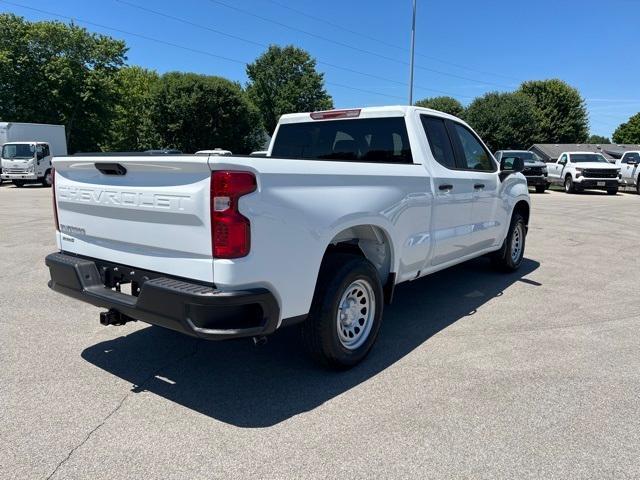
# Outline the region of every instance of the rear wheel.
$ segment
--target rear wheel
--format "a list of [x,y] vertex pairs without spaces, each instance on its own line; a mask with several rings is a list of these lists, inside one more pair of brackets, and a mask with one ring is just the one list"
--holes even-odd
[[25,184],[25,182],[21,180],[13,180],[12,183],[18,188],[22,188]]
[[543,185],[539,185],[535,186],[536,193],[543,193],[545,192],[547,187]]
[[497,251],[491,255],[491,259],[494,266],[503,271],[509,272],[517,270],[521,265],[524,255],[526,235],[526,223],[521,213],[515,212],[512,217],[507,236],[500,250]]
[[382,321],[383,299],[382,285],[375,267],[363,257],[353,254],[335,253],[326,257],[322,265],[310,313],[302,328],[304,341],[308,351],[316,361],[331,368],[342,369],[353,367],[365,358],[375,341]]
[[574,183],[571,176],[569,175],[565,178],[565,182],[564,184],[566,193],[575,193],[575,188]]

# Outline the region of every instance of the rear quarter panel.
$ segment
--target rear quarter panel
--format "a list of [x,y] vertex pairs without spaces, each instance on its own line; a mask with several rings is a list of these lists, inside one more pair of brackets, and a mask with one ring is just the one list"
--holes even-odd
[[255,172],[258,180],[258,191],[241,198],[239,205],[240,211],[251,220],[251,252],[247,257],[231,260],[215,259],[214,264],[214,281],[219,288],[235,288],[239,286],[264,286],[274,292],[280,302],[283,319],[308,313],[313,295],[322,258],[332,239],[341,231],[357,225],[373,225],[382,229],[391,245],[391,270],[400,276],[419,269],[430,249],[428,230],[432,196],[429,189],[426,171],[419,164],[384,164],[236,157],[226,162],[224,158],[213,159],[212,169],[247,170]]

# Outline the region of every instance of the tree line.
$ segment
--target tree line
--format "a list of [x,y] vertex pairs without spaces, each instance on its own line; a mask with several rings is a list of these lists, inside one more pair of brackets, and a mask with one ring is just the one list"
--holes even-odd
[[[603,144],[612,143],[609,138],[598,135],[589,135],[589,125],[586,105],[578,90],[558,79],[523,82],[515,92],[490,92],[473,100],[466,108],[456,99],[446,96],[428,98],[418,101],[416,105],[443,111],[464,119],[470,124],[492,149],[521,149],[528,148],[535,143],[582,143]],[[617,128],[612,137],[615,143],[640,143],[640,113]]]
[[[325,89],[323,73],[316,71],[316,61],[304,50],[291,46],[271,46],[246,68],[248,80],[246,85],[216,76],[179,72],[158,73],[141,67],[127,65],[125,41],[90,32],[80,26],[54,21],[30,22],[13,14],[0,14],[0,120],[7,121],[62,124],[66,126],[68,148],[71,152],[104,150],[129,151],[164,148],[176,148],[186,152],[219,147],[243,154],[261,148],[282,114],[291,112],[333,109],[333,100]],[[462,118],[472,125],[492,148],[527,148],[533,143],[609,143],[605,137],[588,137],[588,121],[585,103],[578,91],[560,80],[524,82],[516,92],[492,92],[475,99],[466,107],[452,97],[438,97],[421,100],[416,104],[447,112]],[[618,128],[612,137],[616,143],[640,143],[640,112]]]

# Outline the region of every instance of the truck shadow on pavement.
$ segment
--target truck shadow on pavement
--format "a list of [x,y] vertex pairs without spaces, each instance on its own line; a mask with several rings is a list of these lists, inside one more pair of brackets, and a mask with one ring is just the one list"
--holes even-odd
[[251,340],[212,342],[196,339],[158,327],[150,327],[89,347],[81,355],[86,361],[133,384],[133,392],[148,391],[225,423],[245,428],[261,428],[275,425],[291,417],[313,409],[376,375],[407,355],[434,335],[460,319],[474,314],[483,304],[499,296],[511,285],[519,281],[535,286],[540,284],[524,277],[539,267],[538,262],[525,258],[519,271],[511,274],[498,273],[491,269],[486,259],[478,259],[397,287],[393,305],[386,307],[382,329],[372,351],[362,364],[347,372],[331,372],[318,367],[307,358],[301,346],[299,329],[293,326],[273,334],[266,345],[254,347]]

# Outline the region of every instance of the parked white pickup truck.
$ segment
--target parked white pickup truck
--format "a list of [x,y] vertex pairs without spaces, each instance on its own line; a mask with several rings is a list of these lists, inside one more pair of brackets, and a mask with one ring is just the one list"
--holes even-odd
[[620,184],[627,186],[635,186],[639,195],[640,193],[640,184],[639,177],[640,169],[638,166],[640,163],[640,151],[628,151],[621,158],[616,161],[616,165],[620,170]]
[[566,193],[576,193],[588,189],[606,190],[608,194],[616,195],[619,187],[619,168],[609,163],[604,156],[598,153],[586,152],[565,152],[560,155],[556,163],[548,163],[548,178],[550,183],[564,185]]
[[54,187],[58,252],[45,258],[51,274],[50,288],[108,310],[100,315],[102,324],[120,324],[135,319],[207,339],[246,337],[260,338],[283,326],[301,322],[306,345],[314,357],[329,366],[346,368],[356,364],[368,353],[379,331],[384,303],[391,301],[395,285],[489,253],[496,265],[506,270],[516,270],[522,262],[530,210],[529,196],[521,158],[503,171],[480,139],[465,123],[450,115],[423,108],[396,106],[282,115],[266,157],[181,155],[167,156],[76,156],[55,158]]

